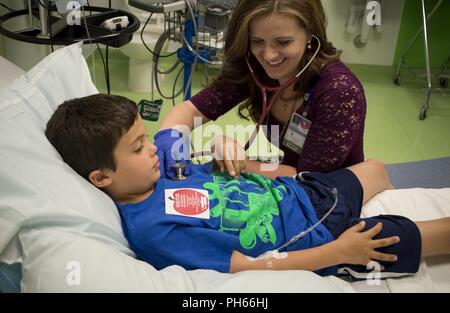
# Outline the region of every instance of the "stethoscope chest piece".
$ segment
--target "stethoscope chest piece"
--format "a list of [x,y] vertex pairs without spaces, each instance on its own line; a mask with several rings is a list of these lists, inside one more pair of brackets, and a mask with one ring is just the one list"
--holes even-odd
[[184,170],[186,166],[185,164],[180,162],[177,162],[171,166],[175,174],[176,175],[172,178],[175,180],[184,180],[188,177],[184,176]]

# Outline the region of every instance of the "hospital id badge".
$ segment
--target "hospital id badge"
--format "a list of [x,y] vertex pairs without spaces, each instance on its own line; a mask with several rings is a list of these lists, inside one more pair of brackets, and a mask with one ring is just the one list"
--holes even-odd
[[209,194],[207,190],[196,189],[186,188],[181,188],[177,189],[165,189],[165,208],[166,214],[176,215],[195,218],[206,219],[210,219],[209,208]]
[[312,123],[312,122],[301,115],[295,112],[292,117],[287,128],[282,144],[298,154],[300,154],[302,150],[307,136]]

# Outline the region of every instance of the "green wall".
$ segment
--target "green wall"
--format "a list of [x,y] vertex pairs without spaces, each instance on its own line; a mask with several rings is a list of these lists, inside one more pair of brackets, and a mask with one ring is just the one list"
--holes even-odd
[[[431,66],[440,69],[450,55],[450,0],[445,0],[431,18],[428,25],[430,60],[431,58]],[[398,40],[394,63],[397,64],[400,57],[411,41],[413,37],[422,24],[422,9],[420,0],[405,0],[404,8]],[[405,58],[406,63],[415,67],[422,67],[425,65],[423,32],[417,41]],[[426,0],[427,15],[437,2],[437,0]]]

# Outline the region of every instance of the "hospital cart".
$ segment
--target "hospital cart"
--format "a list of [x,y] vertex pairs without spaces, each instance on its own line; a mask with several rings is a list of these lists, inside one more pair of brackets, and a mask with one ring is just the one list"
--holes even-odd
[[[130,5],[149,12],[164,14],[164,32],[160,38],[163,41],[168,40],[180,43],[183,45],[176,53],[178,58],[183,65],[183,85],[184,99],[190,98],[191,94],[191,86],[193,70],[197,64],[204,64],[209,66],[218,67],[222,64],[220,53],[224,48],[224,38],[230,15],[232,10],[236,4],[238,0],[183,0],[179,1],[175,0],[129,0]],[[155,45],[155,51],[152,52],[155,65],[159,57],[159,52],[157,48],[162,46],[163,42]],[[160,72],[156,66],[153,72],[155,82],[159,92],[157,72]],[[164,95],[160,92],[162,98],[168,98]],[[205,69],[205,77],[208,73]],[[169,98],[174,98],[175,94]]]
[[[402,54],[400,58],[394,74],[394,83],[399,86],[401,82],[401,77],[400,73],[402,67],[405,63],[404,59],[421,34],[423,33],[425,52],[425,61],[426,79],[427,83],[425,95],[425,101],[423,105],[419,116],[420,120],[424,120],[426,118],[429,107],[432,89],[432,85],[431,80],[432,78],[430,62],[428,27],[428,23],[430,19],[445,0],[438,0],[431,12],[427,15],[425,4],[425,0],[421,0],[422,16],[423,25],[421,27],[417,32],[410,43]],[[448,71],[450,64],[450,57],[448,58],[439,75],[441,89],[448,88],[448,82],[449,76]]]

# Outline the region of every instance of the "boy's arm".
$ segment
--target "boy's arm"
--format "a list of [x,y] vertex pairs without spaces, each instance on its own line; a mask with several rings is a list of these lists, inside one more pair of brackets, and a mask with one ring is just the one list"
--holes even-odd
[[344,263],[341,256],[336,251],[336,241],[333,241],[324,245],[308,249],[275,254],[269,254],[264,257],[254,258],[248,257],[241,253],[235,250],[231,257],[230,268],[230,272],[233,273],[245,270],[308,270],[313,271],[343,263]]
[[373,239],[382,229],[382,224],[380,223],[364,232],[365,222],[361,222],[346,230],[338,239],[318,247],[284,253],[269,253],[264,256],[255,259],[248,257],[237,251],[233,251],[230,263],[230,272],[232,273],[244,270],[309,270],[313,271],[340,264],[357,264],[366,266],[373,260],[392,262],[397,260],[396,255],[381,253],[375,249],[389,246],[399,242],[401,240],[396,236],[379,239]]

